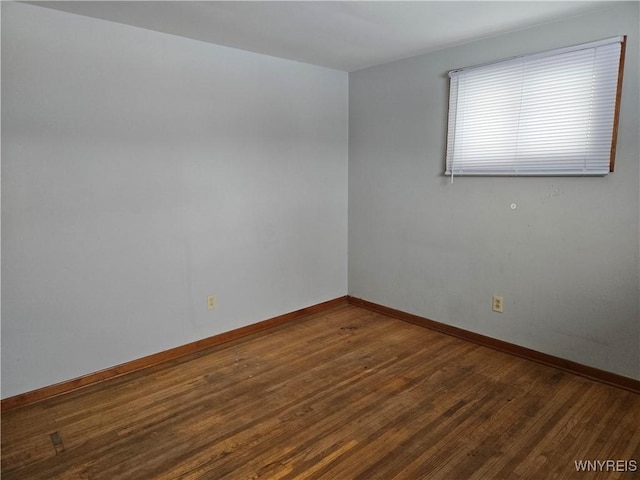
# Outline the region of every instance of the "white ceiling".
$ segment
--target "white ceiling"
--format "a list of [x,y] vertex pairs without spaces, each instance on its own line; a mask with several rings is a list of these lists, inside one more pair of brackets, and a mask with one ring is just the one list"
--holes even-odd
[[537,2],[525,1],[211,1],[205,2],[183,1],[50,1],[29,3],[70,12],[288,59],[346,71],[352,71],[539,24],[556,21],[614,5],[606,1],[541,1]]

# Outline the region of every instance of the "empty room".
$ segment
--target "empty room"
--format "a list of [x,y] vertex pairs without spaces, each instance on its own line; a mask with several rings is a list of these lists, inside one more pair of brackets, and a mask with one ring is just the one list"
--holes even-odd
[[2,2],[1,7],[1,256],[1,477],[6,480],[99,479],[626,479],[640,476],[640,1],[442,1],[271,1],[205,2],[90,1]]

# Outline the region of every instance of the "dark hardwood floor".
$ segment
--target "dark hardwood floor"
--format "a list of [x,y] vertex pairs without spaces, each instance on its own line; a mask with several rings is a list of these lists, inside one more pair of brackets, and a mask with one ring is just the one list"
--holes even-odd
[[[640,395],[598,383],[397,320],[347,304],[174,361],[2,414],[2,480],[72,479],[386,479],[640,479]],[[620,460],[613,471],[610,464],[600,472],[577,472],[575,461]]]

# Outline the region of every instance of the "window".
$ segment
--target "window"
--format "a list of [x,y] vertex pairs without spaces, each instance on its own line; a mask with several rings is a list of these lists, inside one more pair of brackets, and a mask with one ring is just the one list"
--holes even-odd
[[471,175],[605,175],[613,171],[625,37],[616,37],[609,39],[533,55],[519,57],[495,63],[451,71],[446,166],[445,175]]

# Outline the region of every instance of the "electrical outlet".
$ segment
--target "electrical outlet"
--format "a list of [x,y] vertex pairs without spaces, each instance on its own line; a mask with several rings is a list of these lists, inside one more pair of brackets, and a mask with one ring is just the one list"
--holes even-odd
[[503,313],[503,304],[504,300],[503,297],[497,296],[493,296],[492,303],[492,310],[495,312],[499,313]]
[[209,310],[213,310],[215,309],[217,304],[217,300],[216,295],[210,295],[208,296],[207,297],[207,309]]

